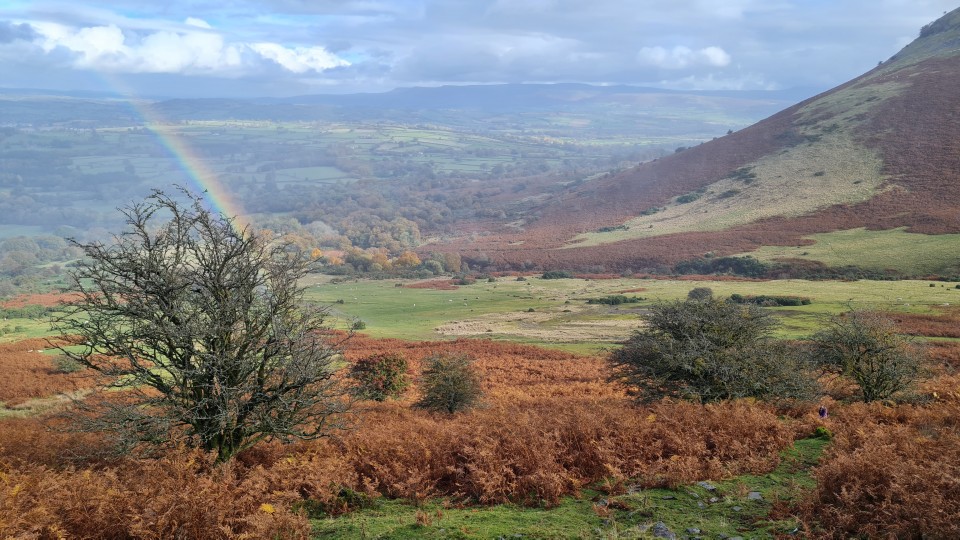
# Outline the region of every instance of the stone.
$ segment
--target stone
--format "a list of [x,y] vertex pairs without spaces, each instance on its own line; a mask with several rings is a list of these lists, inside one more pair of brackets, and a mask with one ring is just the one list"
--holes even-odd
[[759,501],[763,500],[763,497],[761,493],[756,491],[752,491],[754,492],[749,492],[747,496],[748,500],[754,500]]
[[711,497],[709,500],[710,503],[715,503],[719,502],[719,498],[715,497]]
[[696,485],[708,491],[713,491],[717,489],[714,485],[709,482],[705,481],[701,481],[696,483]]
[[658,522],[653,525],[650,531],[654,538],[661,538],[673,540],[676,540],[677,536],[662,522]]
[[692,528],[687,528],[686,531],[687,533],[693,535],[697,535],[701,533],[701,531],[699,528],[695,528],[691,527]]
[[740,506],[734,506],[733,505],[732,510],[736,512],[740,512],[742,509],[742,507]]

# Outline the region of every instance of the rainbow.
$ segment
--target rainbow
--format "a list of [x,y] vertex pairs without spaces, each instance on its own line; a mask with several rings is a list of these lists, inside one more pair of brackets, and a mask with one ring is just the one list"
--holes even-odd
[[214,210],[231,220],[234,228],[237,232],[243,232],[250,223],[242,206],[231,191],[226,187],[219,177],[189,145],[171,122],[161,117],[146,101],[139,99],[116,77],[100,74],[107,82],[125,96],[127,102],[143,121],[143,126],[151,132],[177,162],[193,184],[195,188],[202,192],[205,198]]
[[145,127],[152,132],[175,159],[183,170],[205,196],[206,199],[215,210],[232,220],[235,229],[240,233],[249,224],[245,217],[243,208],[237,199],[226,187],[219,177],[187,143],[174,127],[167,123],[148,117],[151,113],[145,112],[149,110],[149,106],[136,107],[145,120]]

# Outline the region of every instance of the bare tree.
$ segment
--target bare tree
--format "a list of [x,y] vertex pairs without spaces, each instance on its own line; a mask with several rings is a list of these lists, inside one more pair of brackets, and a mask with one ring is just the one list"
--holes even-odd
[[81,296],[65,306],[65,314],[55,321],[54,327],[78,346],[62,348],[64,354],[104,376],[100,389],[120,392],[101,392],[79,404],[93,427],[114,433],[127,449],[182,440],[216,453],[218,461],[225,461],[238,452],[266,438],[309,439],[320,437],[339,425],[346,403],[335,373],[340,343],[325,325],[325,311],[301,305],[303,289],[297,284],[308,268],[305,259],[281,245],[270,244],[245,230],[239,232],[229,218],[206,209],[200,197],[181,189],[188,200],[185,204],[157,190],[144,201],[122,209],[128,229],[109,243],[78,244],[87,256],[72,274],[73,285]]
[[813,336],[812,352],[815,359],[823,369],[845,375],[854,379],[861,391],[861,397],[866,402],[889,399],[911,387],[921,373],[921,354],[911,337],[899,334],[891,321],[875,313],[858,310],[853,310],[830,319],[825,329]]

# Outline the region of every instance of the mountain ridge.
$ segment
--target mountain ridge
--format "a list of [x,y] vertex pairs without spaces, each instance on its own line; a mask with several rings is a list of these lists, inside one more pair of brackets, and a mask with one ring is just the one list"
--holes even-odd
[[[619,270],[670,267],[677,262],[705,256],[744,254],[765,245],[800,245],[807,235],[862,227],[871,230],[905,229],[909,232],[928,234],[960,232],[960,191],[957,186],[960,163],[960,112],[956,89],[960,87],[960,8],[927,26],[922,36],[876,68],[833,89],[803,101],[749,127],[682,152],[585,184],[530,212],[538,217],[510,228],[492,228],[477,240],[450,244],[464,252],[509,267],[538,266]],[[772,181],[765,177],[745,185],[726,200],[710,190],[744,169],[756,170],[762,160],[775,161],[790,152],[823,153],[837,146],[837,139],[844,138],[854,147],[846,157],[875,154],[881,162],[872,177],[841,180],[858,186],[850,192],[855,192],[870,179],[869,197],[830,200],[841,189],[837,183],[822,190],[828,202],[795,215],[764,215],[708,231],[700,227],[734,199],[749,197]],[[810,162],[809,171],[783,172],[784,197],[801,207],[808,202],[789,190],[790,185],[839,180]],[[632,228],[638,222],[655,229],[672,210],[675,215],[697,204],[703,207],[701,219],[687,219],[687,230],[644,231]],[[584,246],[583,235],[608,236],[613,241]],[[709,195],[716,200],[712,204],[681,202],[685,198],[701,199]],[[751,204],[760,210],[776,202],[759,198]],[[837,168],[849,160],[840,155]]]

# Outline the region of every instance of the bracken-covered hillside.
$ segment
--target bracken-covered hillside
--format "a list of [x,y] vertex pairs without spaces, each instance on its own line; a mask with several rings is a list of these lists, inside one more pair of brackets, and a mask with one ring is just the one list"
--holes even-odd
[[960,8],[924,28],[916,41],[863,76],[787,109],[748,128],[704,144],[605,178],[590,181],[529,211],[527,219],[507,225],[488,223],[485,232],[429,249],[454,250],[501,266],[622,270],[660,267],[707,254],[726,255],[749,252],[761,246],[792,246],[811,242],[802,238],[810,234],[861,228],[884,230],[902,228],[911,233],[936,234],[960,232],[960,63]]

